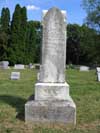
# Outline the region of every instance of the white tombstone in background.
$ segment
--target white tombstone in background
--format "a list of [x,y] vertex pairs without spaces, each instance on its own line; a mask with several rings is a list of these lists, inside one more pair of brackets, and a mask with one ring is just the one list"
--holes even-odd
[[98,67],[96,68],[97,74],[97,80],[100,81],[100,67]]
[[33,69],[34,67],[34,66],[31,62],[29,65],[29,69]]
[[1,61],[0,64],[0,68],[3,69],[8,69],[9,67],[8,68],[9,62],[7,61]]
[[24,69],[26,67],[22,64],[15,64],[14,67],[14,69]]
[[80,66],[80,71],[89,71],[89,67],[87,66]]
[[11,72],[11,80],[16,80],[20,79],[20,72]]
[[35,65],[34,63],[34,68],[36,69],[40,69],[40,64],[36,63]]

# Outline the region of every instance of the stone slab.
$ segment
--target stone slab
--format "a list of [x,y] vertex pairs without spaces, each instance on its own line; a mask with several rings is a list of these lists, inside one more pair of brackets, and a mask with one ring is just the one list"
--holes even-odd
[[87,66],[80,66],[80,71],[89,71],[89,67]]
[[35,100],[67,100],[69,96],[69,85],[66,83],[36,83],[35,86]]
[[31,62],[29,65],[29,69],[33,69],[34,67],[34,66]]
[[16,80],[20,79],[20,72],[12,72],[11,75],[11,80]]
[[24,69],[26,67],[22,64],[15,64],[14,69]]
[[64,12],[66,17],[66,13],[65,11],[62,13],[58,8],[54,7],[53,7],[44,15],[42,23],[43,30],[42,45],[42,56],[40,70],[38,76],[38,83],[35,84],[35,99],[27,102],[25,105],[25,121],[28,122],[44,122],[42,123],[48,122],[57,123],[76,124],[76,107],[73,101],[69,95],[69,86],[65,81],[65,77],[66,57],[66,24],[64,14],[63,14]]
[[98,74],[97,72],[97,78],[99,82],[100,80],[100,71]]
[[34,68],[36,69],[40,69],[40,64],[34,64]]
[[100,72],[100,67],[97,67],[96,70],[98,72]]
[[97,80],[100,81],[100,67],[98,67],[96,68],[97,76]]
[[39,80],[41,82],[48,83],[64,83],[65,81],[65,77],[66,53],[66,22],[64,21],[64,17],[62,13],[58,8],[54,7],[50,9],[43,18],[42,24],[43,28],[42,48],[42,59],[40,71],[40,75]]
[[48,122],[61,123],[72,124],[76,124],[76,107],[72,99],[70,97],[69,100],[55,101],[28,101],[25,105],[25,121],[28,122],[41,122],[43,123]]
[[0,68],[3,69],[8,69],[9,67],[8,68],[9,62],[7,61],[1,61],[0,64]]

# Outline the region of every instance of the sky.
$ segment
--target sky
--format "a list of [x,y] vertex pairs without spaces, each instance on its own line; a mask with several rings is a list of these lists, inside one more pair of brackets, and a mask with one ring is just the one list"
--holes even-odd
[[85,11],[82,8],[81,3],[82,5],[82,0],[0,0],[0,14],[1,16],[1,11],[3,7],[8,7],[10,9],[11,15],[11,17],[13,13],[15,8],[16,4],[20,4],[23,8],[24,5],[27,9],[27,16],[28,20],[40,20],[41,22],[42,16],[42,10],[47,10],[52,7],[54,6],[60,8],[58,9],[65,10],[67,13],[67,23],[73,23],[71,24],[76,23],[82,25],[85,19],[86,15]]

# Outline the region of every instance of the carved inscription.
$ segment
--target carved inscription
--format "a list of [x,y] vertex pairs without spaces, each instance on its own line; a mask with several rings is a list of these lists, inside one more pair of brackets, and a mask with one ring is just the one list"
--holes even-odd
[[64,71],[65,67],[66,53],[66,26],[63,15],[59,9],[53,8],[50,10],[49,10],[43,19],[43,36],[42,53],[42,64],[40,72],[40,82],[58,83],[62,83],[65,82],[65,76]]

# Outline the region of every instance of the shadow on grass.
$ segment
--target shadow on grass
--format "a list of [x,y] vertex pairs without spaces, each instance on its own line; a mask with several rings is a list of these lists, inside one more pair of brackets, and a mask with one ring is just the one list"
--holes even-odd
[[25,115],[25,110],[24,112],[25,108],[25,103],[28,101],[25,99],[17,96],[5,95],[0,95],[0,102],[3,102],[8,104],[16,109],[17,114],[16,118],[20,119],[20,120],[24,121]]

